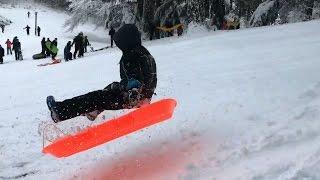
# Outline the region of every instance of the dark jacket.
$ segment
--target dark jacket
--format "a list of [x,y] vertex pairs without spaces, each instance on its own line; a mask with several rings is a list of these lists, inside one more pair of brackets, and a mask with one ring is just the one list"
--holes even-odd
[[57,44],[57,40],[53,40],[51,44],[52,47],[53,45],[57,47],[58,43]]
[[43,47],[44,49],[46,47],[45,43],[46,45],[46,41],[44,37],[41,42],[42,49]]
[[120,61],[120,68],[121,84],[125,86],[129,79],[133,79],[138,80],[142,85],[142,95],[146,98],[151,99],[157,84],[156,63],[153,57],[146,48],[141,45],[141,35],[136,26],[131,24],[127,24],[122,27],[119,30],[115,35],[114,38],[116,45],[123,51],[123,55]]
[[84,40],[84,46],[90,46],[90,42],[89,42],[88,38],[85,37]]
[[16,38],[14,38],[13,41],[13,48],[15,51],[19,50],[20,46],[21,46],[19,40]]
[[64,49],[64,52],[65,60],[66,58],[71,51],[71,46],[72,48],[71,43],[72,42],[68,42]]
[[0,47],[0,58],[2,58],[4,56],[5,52],[4,53],[4,48]]
[[75,44],[75,48],[78,49],[80,49],[84,47],[84,42],[83,44],[84,39],[82,38],[85,38],[81,35],[77,35],[73,40],[72,46],[74,44]]
[[28,25],[23,29],[26,29],[28,32],[30,29],[30,27]]

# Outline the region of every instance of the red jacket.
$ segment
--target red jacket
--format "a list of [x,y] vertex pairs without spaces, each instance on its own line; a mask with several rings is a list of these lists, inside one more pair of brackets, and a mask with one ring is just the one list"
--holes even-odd
[[13,44],[12,43],[10,40],[7,40],[5,44],[7,45],[7,48],[11,48]]

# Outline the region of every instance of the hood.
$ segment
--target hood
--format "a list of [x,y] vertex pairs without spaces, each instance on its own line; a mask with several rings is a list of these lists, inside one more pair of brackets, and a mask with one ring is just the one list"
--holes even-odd
[[118,47],[123,51],[125,51],[133,49],[136,47],[141,46],[141,35],[137,27],[133,24],[125,24],[118,30],[114,36],[114,40],[117,46]]

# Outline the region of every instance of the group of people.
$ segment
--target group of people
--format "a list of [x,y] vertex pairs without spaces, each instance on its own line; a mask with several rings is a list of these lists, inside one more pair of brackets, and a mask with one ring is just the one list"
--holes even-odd
[[[6,42],[5,42],[7,49],[7,55],[12,55],[12,49],[15,53],[15,60],[23,60],[21,48],[21,44],[17,36],[16,37],[15,36],[11,42],[8,38]],[[5,56],[5,52],[4,48],[0,45],[0,64],[3,64],[3,57]]]
[[[75,36],[72,42],[70,41],[68,41],[68,42],[64,49],[64,57],[65,61],[74,60],[72,59],[80,58],[84,56],[84,53],[88,52],[87,47],[91,45],[89,41],[87,36],[84,36],[83,32],[81,32],[76,36]],[[72,55],[71,50],[73,45],[75,46],[74,52]]]
[[45,57],[49,57],[52,56],[52,60],[55,60],[55,56],[56,57],[58,52],[57,48],[58,44],[58,39],[56,38],[52,41],[48,38],[43,37],[42,42],[41,40],[41,45],[42,49],[41,54],[45,55]]

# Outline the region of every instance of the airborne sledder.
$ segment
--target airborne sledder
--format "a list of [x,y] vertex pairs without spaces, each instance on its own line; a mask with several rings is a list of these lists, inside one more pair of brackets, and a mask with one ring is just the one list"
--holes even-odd
[[116,45],[120,48],[123,53],[123,55],[120,61],[120,71],[121,81],[112,83],[102,90],[95,91],[90,93],[62,101],[55,101],[54,96],[47,96],[47,104],[50,111],[52,119],[56,123],[76,117],[80,115],[86,115],[90,120],[94,120],[102,111],[107,110],[129,109],[139,107],[145,104],[149,104],[154,93],[157,84],[156,65],[155,61],[153,57],[146,48],[141,45],[141,36],[136,26],[131,24],[126,24],[116,33],[114,38]]

